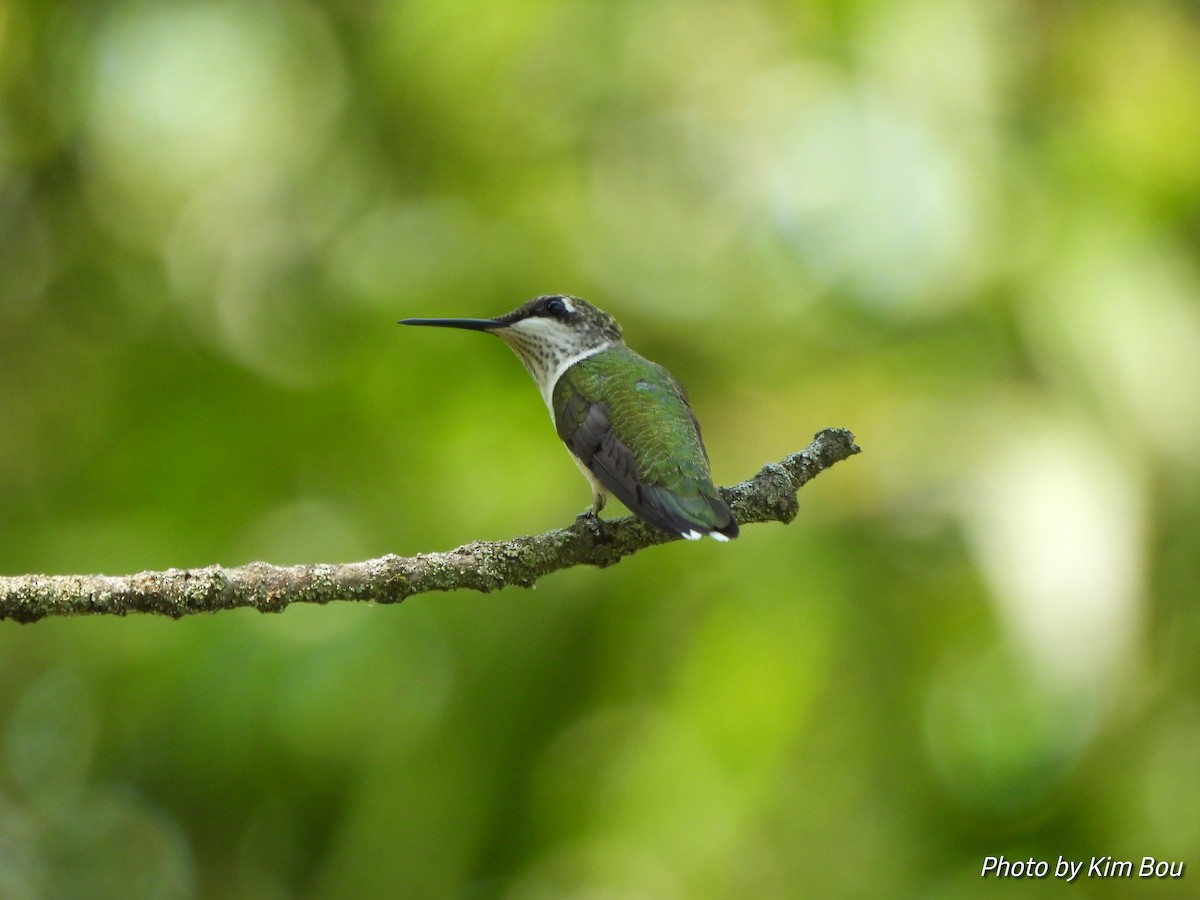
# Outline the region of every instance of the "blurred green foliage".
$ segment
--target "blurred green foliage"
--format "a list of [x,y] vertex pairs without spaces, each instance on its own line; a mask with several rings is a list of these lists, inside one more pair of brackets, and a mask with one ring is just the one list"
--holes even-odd
[[[1200,694],[1197,669],[1200,472],[1200,15],[1188,1],[1048,3],[1031,0],[504,2],[0,3],[0,572],[122,572],[213,563],[333,561],[426,551],[564,525],[589,499],[524,372],[498,340],[398,330],[400,316],[497,314],[547,290],[579,293],[619,316],[632,346],[676,371],[693,395],[720,483],[736,482],[832,425],[853,428],[866,452],[805,487],[793,526],[748,528],[739,541],[653,548],[611,570],[561,572],[531,591],[420,597],[394,609],[347,605],[167,621],[144,619],[0,623],[0,897],[11,898],[558,897],[1013,897],[1064,890],[1055,880],[979,882],[985,856],[1200,860]],[[1073,886],[1080,897],[1124,897],[1142,881],[1087,879]],[[1194,896],[1194,872],[1158,895]]]

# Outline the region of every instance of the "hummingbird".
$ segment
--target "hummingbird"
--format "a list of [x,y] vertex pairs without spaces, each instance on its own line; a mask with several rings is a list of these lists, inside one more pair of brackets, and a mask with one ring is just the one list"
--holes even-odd
[[506,314],[490,319],[450,318],[407,318],[398,324],[466,329],[496,335],[515,352],[541,392],[557,433],[592,488],[592,505],[579,516],[597,520],[610,492],[649,525],[694,541],[706,534],[721,542],[736,537],[740,529],[729,507],[714,486],[700,428],[683,388],[665,368],[635,353],[623,342],[622,329],[614,317],[577,297],[550,293],[533,299]]

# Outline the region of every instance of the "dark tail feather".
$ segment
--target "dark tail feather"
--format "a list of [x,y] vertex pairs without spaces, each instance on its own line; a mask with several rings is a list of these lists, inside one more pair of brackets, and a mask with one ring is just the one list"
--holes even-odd
[[696,538],[705,534],[712,536],[720,535],[724,540],[738,537],[739,527],[727,504],[718,495],[705,493],[682,497],[657,486],[638,487],[639,502],[632,510],[652,524],[685,537]]

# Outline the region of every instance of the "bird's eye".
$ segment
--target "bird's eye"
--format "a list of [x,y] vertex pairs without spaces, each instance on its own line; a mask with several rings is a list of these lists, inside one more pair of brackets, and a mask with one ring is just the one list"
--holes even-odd
[[549,314],[555,316],[563,316],[567,311],[566,305],[562,299],[558,297],[552,297],[545,302],[545,311]]

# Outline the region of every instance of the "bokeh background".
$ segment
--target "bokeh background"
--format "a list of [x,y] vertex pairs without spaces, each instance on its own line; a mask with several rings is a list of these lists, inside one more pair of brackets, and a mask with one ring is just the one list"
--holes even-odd
[[[984,858],[1173,860],[1200,867],[1200,578],[1200,15],[1192,2],[1043,2],[1039,0],[746,0],[315,2],[46,3],[0,0],[0,572],[115,573],[216,563],[342,561],[435,550],[563,526],[589,499],[522,368],[498,340],[396,327],[400,316],[496,315],[543,291],[576,292],[619,316],[635,349],[668,365],[690,389],[721,484],[804,446],[821,426],[850,427],[866,452],[806,486],[795,524],[750,526],[732,545],[678,543],[648,550],[612,569],[564,571],[525,591],[419,596],[396,608],[351,604],[194,617],[0,623],[0,898],[699,898],[1059,896],[1061,882],[979,880]],[[1124,897],[1147,884],[1139,879],[1075,883],[1074,897]],[[1198,869],[1155,896],[1195,896]]]

